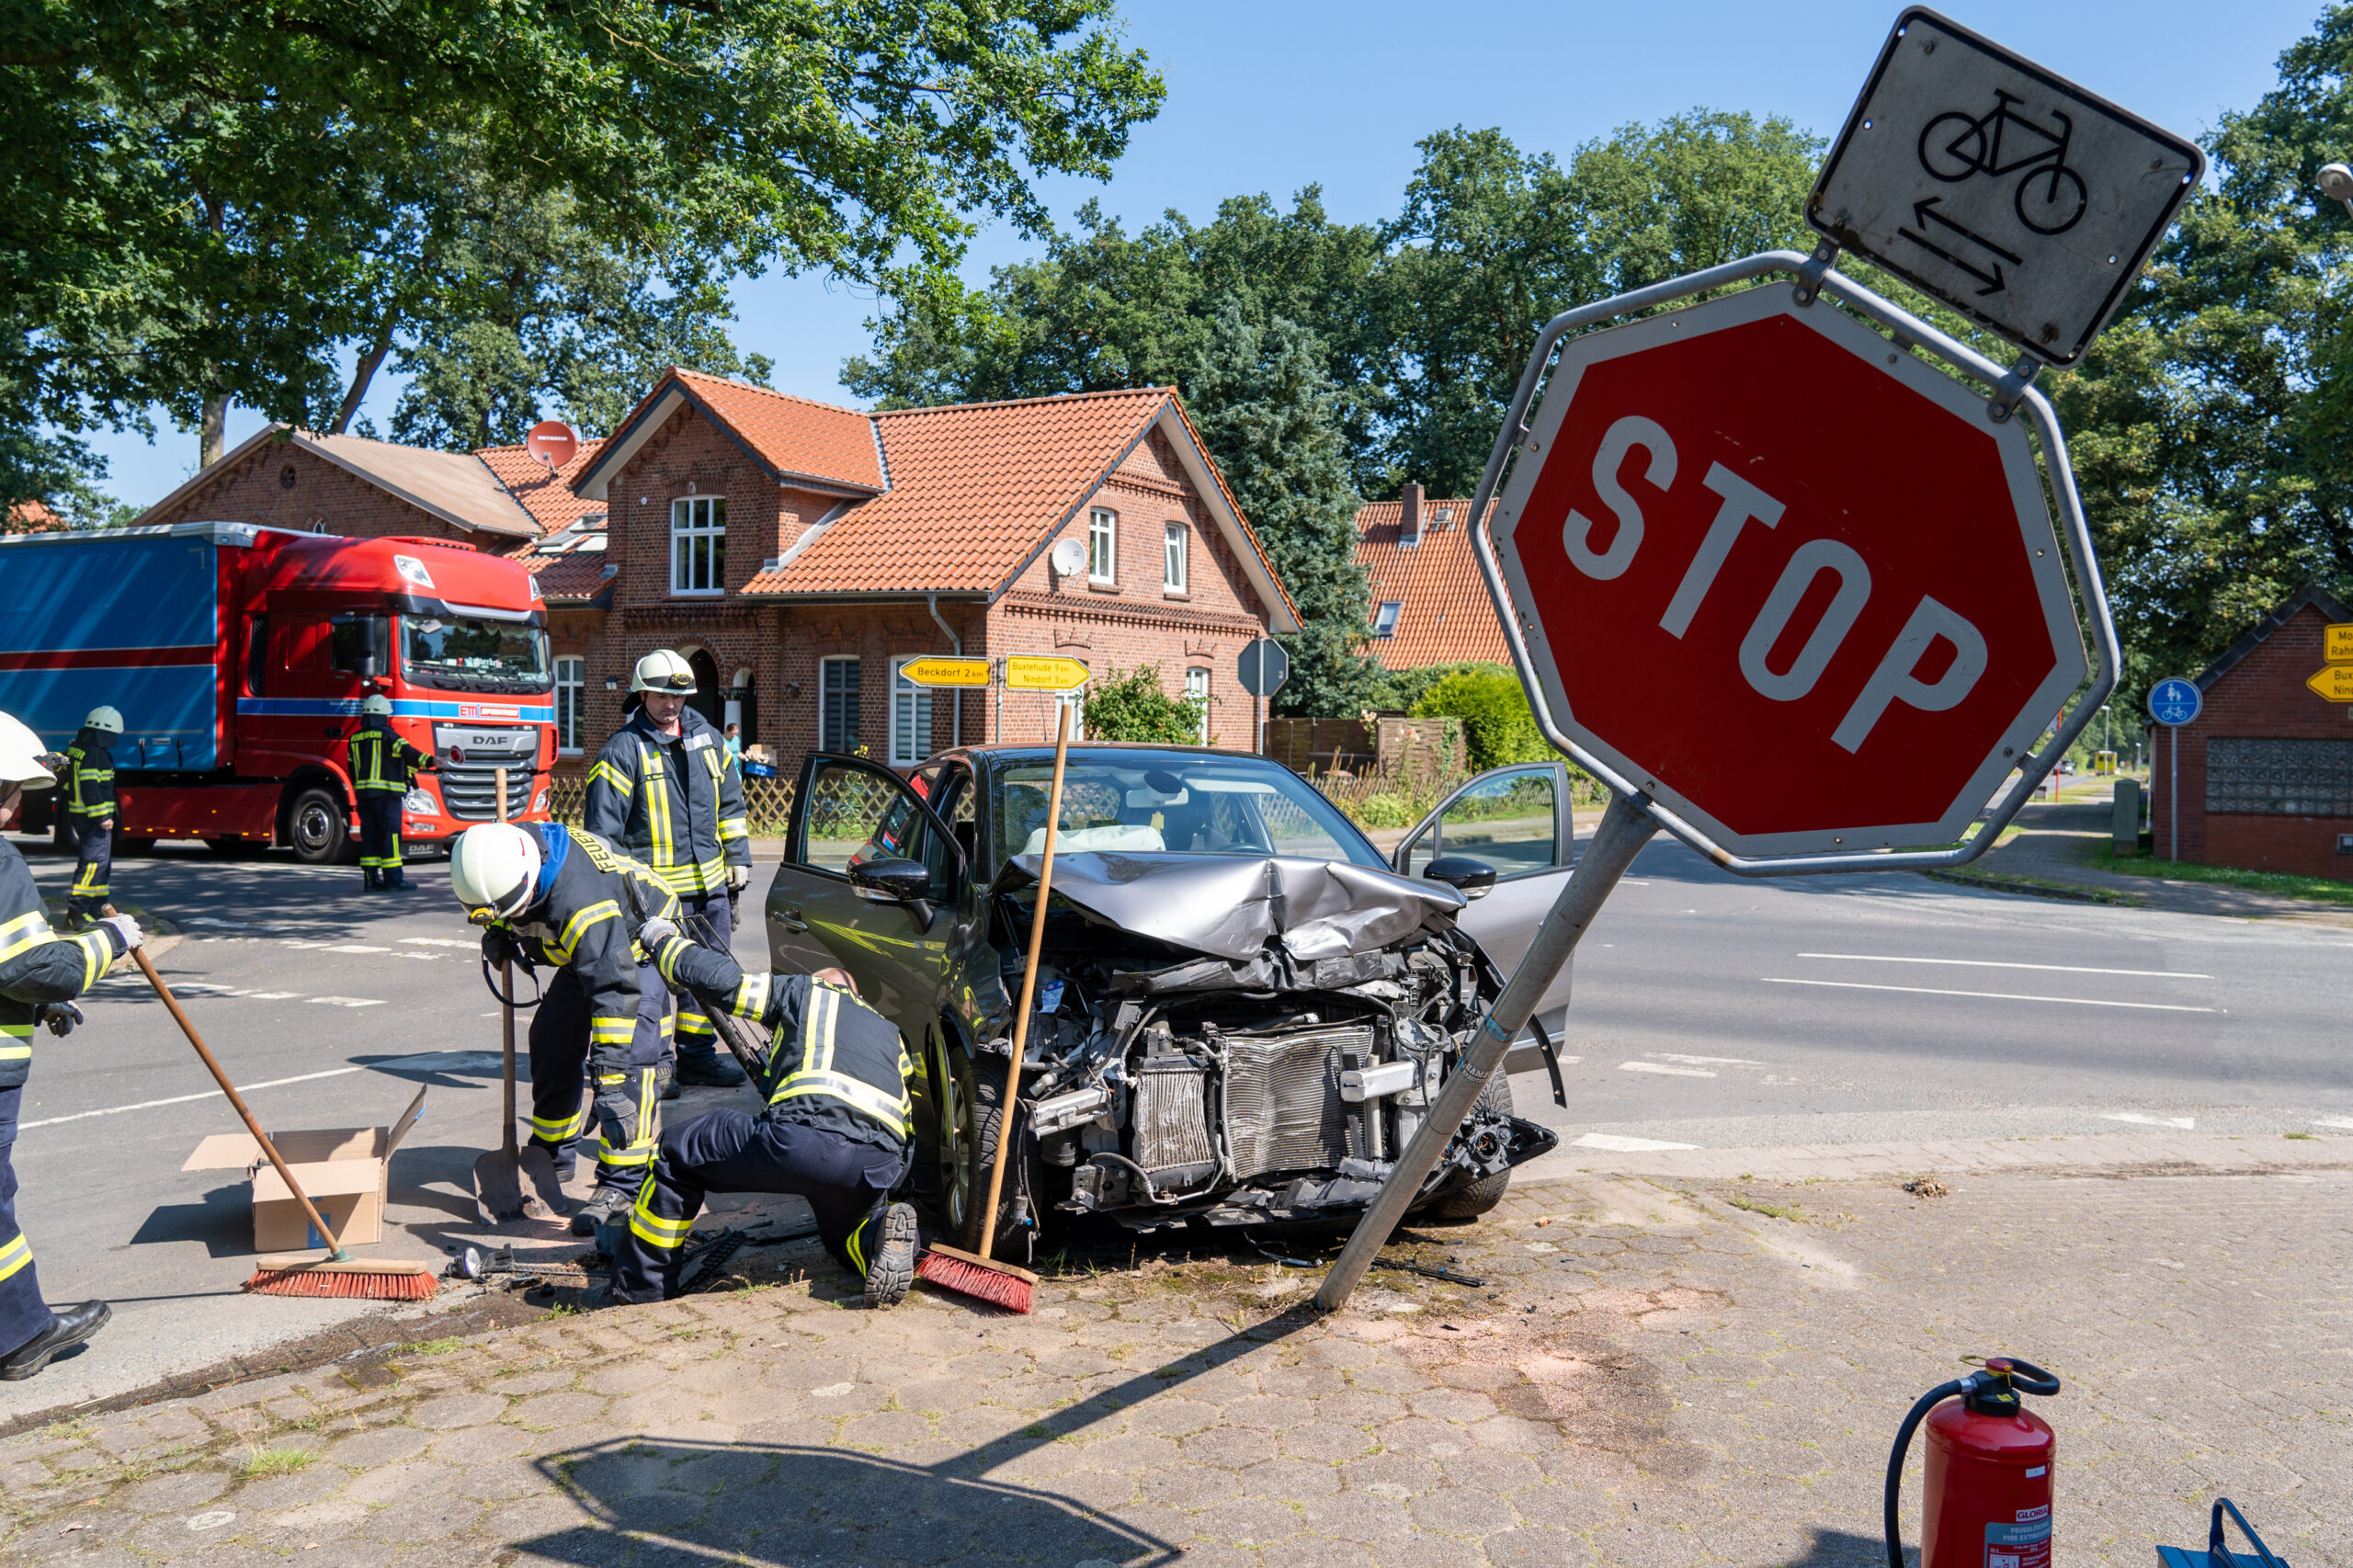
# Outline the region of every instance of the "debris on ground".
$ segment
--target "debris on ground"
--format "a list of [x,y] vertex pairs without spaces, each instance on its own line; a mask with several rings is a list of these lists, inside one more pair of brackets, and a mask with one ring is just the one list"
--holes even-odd
[[1903,1183],[1903,1190],[1924,1199],[1942,1198],[1948,1195],[1949,1189],[1939,1181],[1932,1177],[1920,1177]]

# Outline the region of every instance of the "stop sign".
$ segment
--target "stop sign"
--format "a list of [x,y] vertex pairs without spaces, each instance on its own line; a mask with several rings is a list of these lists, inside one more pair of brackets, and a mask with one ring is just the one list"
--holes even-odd
[[1550,714],[1566,735],[1734,854],[1758,856],[1949,843],[1959,838],[2086,673],[2084,647],[2031,450],[2018,421],[1992,421],[1985,400],[1826,303],[1798,307],[1789,288],[1766,286],[1570,341],[1493,522],[1499,559]]

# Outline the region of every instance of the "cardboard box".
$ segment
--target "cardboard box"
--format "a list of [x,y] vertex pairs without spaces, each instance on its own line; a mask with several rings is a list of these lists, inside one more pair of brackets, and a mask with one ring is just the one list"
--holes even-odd
[[[272,1134],[273,1142],[304,1192],[346,1245],[372,1244],[382,1239],[390,1155],[421,1117],[426,1091],[423,1087],[392,1127],[290,1131]],[[251,1134],[243,1131],[215,1134],[202,1141],[182,1166],[184,1171],[245,1168],[251,1183],[256,1249],[267,1253],[322,1248],[327,1244]]]

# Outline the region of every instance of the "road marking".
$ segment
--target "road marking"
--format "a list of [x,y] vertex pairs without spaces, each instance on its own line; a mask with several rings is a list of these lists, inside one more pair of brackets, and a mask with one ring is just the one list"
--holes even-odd
[[1695,1065],[1768,1065],[1762,1062],[1746,1059],[1737,1059],[1673,1053],[1651,1053],[1665,1061]]
[[[19,1123],[19,1131],[217,1097],[221,1091],[216,1087],[200,1093],[136,1103],[39,1120]],[[321,1079],[365,1071],[363,1066],[348,1066],[341,1068],[237,1086],[239,1094],[247,1094],[261,1089]]]
[[431,937],[407,937],[399,939],[404,944],[469,949],[478,949],[480,942]]
[[1658,1074],[1704,1078],[1713,1078],[1719,1075],[1711,1070],[1643,1062],[1629,1061],[1620,1063],[1619,1070]]
[[339,944],[328,946],[324,950],[337,953],[355,954],[371,954],[389,953],[392,949],[388,947],[361,944]]
[[2317,1119],[2316,1125],[2333,1128],[2353,1130],[2353,1119],[2339,1117],[2326,1117]]
[[1574,1140],[1572,1146],[1622,1153],[1680,1151],[1695,1149],[1699,1146],[1686,1143],[1588,1131]]
[[322,995],[307,998],[312,1005],[326,1005],[355,1008],[371,1006],[384,1005],[383,1000],[330,995]]
[[2194,1129],[2196,1118],[2179,1118],[2163,1117],[2133,1112],[2101,1113],[2102,1119],[2143,1125],[2162,1126],[2183,1130]]
[[1797,956],[1803,959],[1905,963],[1990,968],[2154,978],[2210,980],[2212,975],[2182,971],[2161,971],[2075,966],[1933,958],[1801,952]]
[[2014,994],[2002,994],[1934,988],[1896,986],[1779,977],[1760,977],[1762,983],[1894,993],[2022,1001],[2143,1010],[2156,1010],[2206,1014],[2216,1013],[2219,1009],[2209,1007]]

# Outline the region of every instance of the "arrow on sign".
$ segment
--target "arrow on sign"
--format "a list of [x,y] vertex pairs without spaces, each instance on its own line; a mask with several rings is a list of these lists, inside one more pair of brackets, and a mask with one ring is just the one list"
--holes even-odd
[[2317,672],[2307,679],[2307,687],[2329,701],[2336,703],[2353,703],[2353,665],[2330,665]]
[[2006,261],[2014,266],[2021,264],[2021,258],[1937,210],[1943,198],[1931,196],[1913,203],[1914,221],[1926,230],[1934,224],[1973,244],[2001,259],[1991,262],[1991,273],[1966,262],[1923,233],[1907,228],[1898,228],[1899,234],[1942,258],[1988,286],[1976,291],[1980,298],[2006,290],[2007,284],[2001,262]]
[[986,687],[990,680],[990,661],[984,658],[931,656],[909,661],[900,666],[899,675],[910,683],[926,687]]

